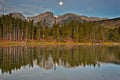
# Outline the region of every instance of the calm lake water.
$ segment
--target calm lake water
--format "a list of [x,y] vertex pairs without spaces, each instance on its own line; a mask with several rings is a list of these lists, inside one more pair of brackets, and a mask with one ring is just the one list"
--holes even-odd
[[39,46],[37,47],[0,47],[0,80],[120,80],[120,47],[118,46],[105,47],[101,46],[57,46]]

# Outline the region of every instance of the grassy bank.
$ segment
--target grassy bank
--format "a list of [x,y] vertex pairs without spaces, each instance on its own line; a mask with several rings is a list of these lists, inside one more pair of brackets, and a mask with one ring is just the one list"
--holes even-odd
[[33,46],[46,45],[120,45],[120,43],[112,42],[96,43],[87,42],[83,43],[67,42],[63,43],[64,42],[42,42],[36,41],[26,42],[22,41],[18,42],[17,40],[17,42],[9,41],[0,41],[0,46]]

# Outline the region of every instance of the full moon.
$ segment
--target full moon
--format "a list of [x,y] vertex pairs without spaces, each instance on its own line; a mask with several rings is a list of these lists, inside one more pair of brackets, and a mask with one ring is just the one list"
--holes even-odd
[[62,0],[61,2],[60,0],[59,5],[62,6],[63,4]]

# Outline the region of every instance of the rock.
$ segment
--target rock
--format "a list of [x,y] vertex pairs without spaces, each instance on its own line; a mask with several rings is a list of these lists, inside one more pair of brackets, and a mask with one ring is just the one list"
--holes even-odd
[[55,17],[55,19],[56,23],[57,23],[61,24],[65,22],[69,22],[71,20],[76,20],[80,22],[87,21],[95,21],[104,20],[108,18],[104,18],[92,17],[82,16],[75,14],[71,13],[67,13],[69,14],[65,14],[60,16]]
[[25,20],[25,17],[21,14],[23,13],[15,12],[14,13],[10,13],[13,17],[23,19],[21,20]]
[[35,22],[33,23],[41,22],[42,26],[49,26],[49,27],[53,26],[53,25],[55,21],[54,20],[54,16],[52,12],[44,12],[46,13],[42,13],[37,16],[29,17],[26,19],[29,21],[33,20]]
[[76,14],[70,13],[68,13],[63,15],[57,16],[53,16],[55,15],[51,12],[44,12],[46,13],[42,13],[36,16],[30,17],[27,18],[28,22],[29,21],[33,20],[36,25],[37,22],[41,22],[42,26],[51,26],[49,27],[53,26],[54,23],[58,24],[62,24],[66,22],[68,22],[72,20],[76,20],[80,22],[87,21],[97,21],[102,20],[102,18],[94,17],[81,16]]

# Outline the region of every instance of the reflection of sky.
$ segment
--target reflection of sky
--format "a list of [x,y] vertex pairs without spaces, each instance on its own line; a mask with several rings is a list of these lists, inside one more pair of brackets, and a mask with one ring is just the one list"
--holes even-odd
[[[77,13],[81,15],[93,16],[104,17],[119,17],[120,15],[120,0],[0,0],[0,13],[13,12],[13,11],[16,12],[20,12],[27,16],[39,14],[39,13],[47,11],[51,11],[55,13],[55,15],[69,13],[67,12]],[[61,6],[60,7],[58,3],[61,1],[63,2],[63,5]]]
[[84,67],[80,66],[75,68],[66,68],[62,66],[57,66],[56,70],[52,69],[50,70],[46,70],[42,68],[38,67],[40,66],[34,65],[33,69],[32,66],[30,69],[28,66],[21,69],[17,71],[14,71],[11,75],[5,74],[4,73],[4,77],[8,80],[119,80],[120,78],[120,67],[119,65],[111,64],[101,64],[101,66],[99,67],[88,66]]
[[2,75],[1,68],[0,70],[0,75]]

